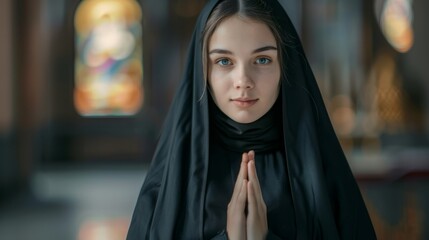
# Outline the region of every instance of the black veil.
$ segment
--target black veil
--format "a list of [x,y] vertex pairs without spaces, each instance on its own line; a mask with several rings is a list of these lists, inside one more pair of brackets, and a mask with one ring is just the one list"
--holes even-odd
[[[263,0],[270,10],[274,20],[279,26],[281,36],[284,41],[282,56],[286,71],[282,77],[281,94],[285,149],[296,222],[297,239],[375,239],[373,228],[359,190],[331,124],[317,84],[306,58],[298,36],[289,18],[281,5],[275,0]],[[219,0],[210,0],[203,9],[198,19],[190,43],[184,75],[174,98],[168,114],[149,170],[139,195],[132,219],[127,239],[203,239],[204,206],[209,156],[209,115],[208,98],[203,74],[202,59],[202,35],[207,18]]]

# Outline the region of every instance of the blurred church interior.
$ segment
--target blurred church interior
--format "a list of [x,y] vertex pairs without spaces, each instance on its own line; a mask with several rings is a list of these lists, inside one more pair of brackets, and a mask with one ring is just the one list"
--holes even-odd
[[[117,240],[125,238],[135,202],[149,165],[164,118],[181,75],[189,40],[197,16],[206,0],[1,0],[0,5],[0,239],[40,239]],[[394,240],[412,240],[429,239],[429,51],[429,33],[427,29],[429,2],[408,0],[279,0],[287,10],[298,31],[322,93],[333,124],[363,195],[379,239]]]

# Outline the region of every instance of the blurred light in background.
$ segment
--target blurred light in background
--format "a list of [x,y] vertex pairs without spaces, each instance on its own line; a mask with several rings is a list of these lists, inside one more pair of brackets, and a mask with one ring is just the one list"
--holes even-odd
[[142,30],[140,21],[142,16],[141,8],[135,0],[118,1],[114,0],[86,0],[80,4],[75,16],[76,40],[75,83],[74,98],[75,106],[81,115],[88,116],[131,115],[137,112],[143,104],[143,95],[144,89],[142,85],[143,70],[142,65]]
[[88,221],[83,224],[82,225],[79,231],[78,240],[121,240],[125,239],[128,231],[129,223],[129,219],[109,219],[105,220],[93,221]]
[[414,33],[412,25],[413,17],[412,6],[412,0],[386,0],[383,7],[380,19],[380,23],[382,31],[389,43],[398,51],[402,53],[409,51],[413,44],[414,40]]

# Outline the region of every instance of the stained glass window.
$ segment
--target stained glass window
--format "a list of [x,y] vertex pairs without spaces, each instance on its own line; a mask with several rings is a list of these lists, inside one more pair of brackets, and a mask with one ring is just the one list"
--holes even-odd
[[398,51],[404,53],[408,51],[412,47],[414,40],[414,33],[412,25],[413,17],[412,0],[387,0],[385,1],[380,21],[381,27],[384,34],[389,43]]
[[141,8],[135,0],[83,0],[75,13],[76,45],[75,74],[74,103],[77,110],[82,116],[118,116],[135,114],[141,107],[143,103],[143,82],[142,47]]

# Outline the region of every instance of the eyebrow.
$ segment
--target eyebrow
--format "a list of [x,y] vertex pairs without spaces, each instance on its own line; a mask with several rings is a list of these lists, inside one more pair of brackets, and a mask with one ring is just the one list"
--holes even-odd
[[277,48],[273,46],[264,46],[266,47],[262,47],[254,50],[253,53],[258,53],[260,52],[272,50],[277,51]]
[[[252,53],[257,53],[261,52],[268,51],[272,50],[277,51],[277,48],[273,46],[265,46],[254,50]],[[211,54],[217,53],[215,54],[234,54],[231,51],[223,49],[214,49],[209,52],[209,56]]]

